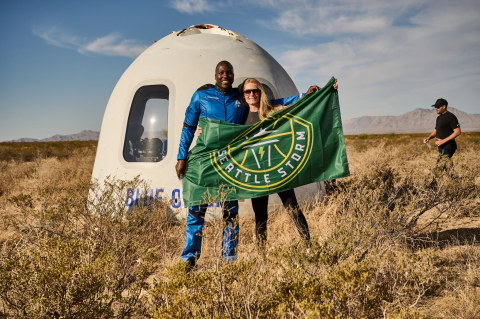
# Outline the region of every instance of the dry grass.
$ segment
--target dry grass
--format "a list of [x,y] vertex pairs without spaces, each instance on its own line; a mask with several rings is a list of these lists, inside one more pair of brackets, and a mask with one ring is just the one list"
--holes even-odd
[[48,158],[66,159],[75,154],[74,150],[95,150],[97,145],[97,141],[71,141],[69,142],[36,142],[14,143],[0,143],[0,161],[31,162],[43,158],[43,159]]
[[[240,218],[240,241],[237,261],[227,265],[220,257],[221,221],[208,222],[205,227],[202,257],[193,273],[185,274],[179,256],[183,246],[184,224],[166,218],[166,203],[146,201],[127,215],[122,208],[125,187],[147,187],[140,180],[128,181],[109,180],[105,185],[89,185],[96,145],[92,142],[83,145],[64,143],[54,152],[42,143],[19,146],[0,145],[0,206],[2,227],[0,261],[0,317],[57,318],[122,318],[129,317],[174,318],[198,317],[229,318],[300,318],[478,318],[480,313],[480,200],[480,133],[463,133],[458,140],[459,149],[453,160],[453,168],[446,171],[436,169],[437,153],[421,143],[423,135],[409,134],[402,135],[346,136],[346,145],[352,176],[338,181],[336,194],[305,209],[313,240],[311,248],[304,247],[288,214],[283,211],[271,212],[269,220],[269,240],[265,250],[258,252],[254,237],[254,218]],[[88,192],[95,193],[95,202],[88,203]]]

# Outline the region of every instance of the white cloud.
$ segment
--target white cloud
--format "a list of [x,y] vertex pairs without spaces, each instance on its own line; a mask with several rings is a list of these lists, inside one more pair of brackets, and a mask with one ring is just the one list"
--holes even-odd
[[280,53],[279,61],[294,79],[301,90],[311,84],[323,84],[332,76],[336,76],[339,80],[342,109],[345,118],[369,115],[401,114],[418,107],[428,107],[439,97],[445,97],[452,106],[477,114],[480,91],[475,83],[480,83],[480,36],[479,3],[474,1],[459,1],[451,4],[447,1],[389,2],[387,6],[381,1],[356,2],[339,0],[334,3],[327,1],[321,4],[312,2],[301,7],[289,8],[277,8],[278,14],[272,27],[303,38],[318,39],[317,44],[301,47],[294,47]]
[[44,39],[47,43],[51,45],[69,49],[76,49],[79,45],[79,43],[83,41],[77,37],[66,34],[68,33],[62,32],[58,27],[55,26],[51,27],[34,27],[32,31],[34,34]]
[[[435,0],[407,0],[397,1],[375,0],[361,1],[353,0],[267,0],[260,3],[261,6],[269,8],[273,11],[278,13],[278,16],[271,21],[262,23],[267,27],[288,32],[294,34],[303,36],[314,35],[336,35],[345,33],[360,34],[374,32],[386,27],[392,23],[394,18],[410,10],[423,7],[425,4]],[[255,0],[245,0],[246,3],[255,3]]]
[[214,6],[209,3],[205,0],[175,0],[173,1],[172,2],[172,7],[177,10],[183,13],[193,14],[196,13],[201,13],[209,11],[214,11]]
[[356,16],[350,13],[346,14],[340,14],[334,10],[327,10],[315,9],[310,11],[296,10],[288,11],[280,13],[279,17],[274,20],[273,26],[280,30],[301,35],[329,35],[343,33],[368,33],[377,31],[387,26],[392,22],[386,17],[373,14],[368,14],[361,16]]
[[121,41],[119,34],[110,34],[110,35],[97,39],[92,42],[87,44],[82,50],[85,50],[85,52],[93,52],[98,54],[114,56],[123,56],[130,57],[134,58],[141,54],[148,46],[137,45],[135,40],[126,39]]
[[87,55],[92,53],[109,56],[123,56],[133,58],[135,58],[143,52],[148,46],[139,44],[136,40],[126,39],[121,39],[120,34],[116,33],[92,40],[92,39],[83,38],[70,34],[58,27],[53,27],[36,27],[32,30],[34,34],[44,39],[48,44],[68,49],[75,50],[82,54]]

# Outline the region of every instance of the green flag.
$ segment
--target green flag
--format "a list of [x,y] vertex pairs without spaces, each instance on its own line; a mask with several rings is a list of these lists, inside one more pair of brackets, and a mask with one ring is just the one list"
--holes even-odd
[[333,89],[334,77],[319,91],[305,96],[293,104],[252,125],[239,125],[211,119],[200,118],[199,124],[203,131],[198,139],[196,145],[189,153],[186,172],[183,182],[183,197],[185,206],[207,203],[211,197],[218,196],[219,189],[227,194],[224,200],[238,200],[252,198],[276,193],[314,182],[329,180],[349,176],[349,172],[337,90]]

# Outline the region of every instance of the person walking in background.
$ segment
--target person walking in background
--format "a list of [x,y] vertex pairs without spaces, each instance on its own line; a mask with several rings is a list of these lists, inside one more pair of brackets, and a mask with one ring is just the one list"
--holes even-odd
[[435,128],[429,136],[422,141],[426,144],[429,140],[435,137],[437,138],[435,143],[438,147],[438,150],[441,155],[445,155],[451,158],[457,149],[457,145],[455,139],[457,137],[461,134],[460,124],[456,116],[450,112],[447,111],[448,103],[445,99],[441,98],[436,101],[436,103],[431,107],[435,107],[438,116],[436,120],[436,124]]

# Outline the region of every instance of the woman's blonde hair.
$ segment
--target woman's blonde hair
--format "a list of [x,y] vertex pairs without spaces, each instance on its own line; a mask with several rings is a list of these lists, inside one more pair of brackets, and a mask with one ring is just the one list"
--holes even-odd
[[239,92],[242,100],[247,106],[248,104],[244,97],[244,88],[246,84],[251,83],[255,85],[261,92],[260,99],[259,114],[259,118],[262,120],[272,114],[275,110],[273,106],[268,99],[265,91],[262,84],[257,80],[254,78],[247,78],[242,84],[240,87],[240,92]]

